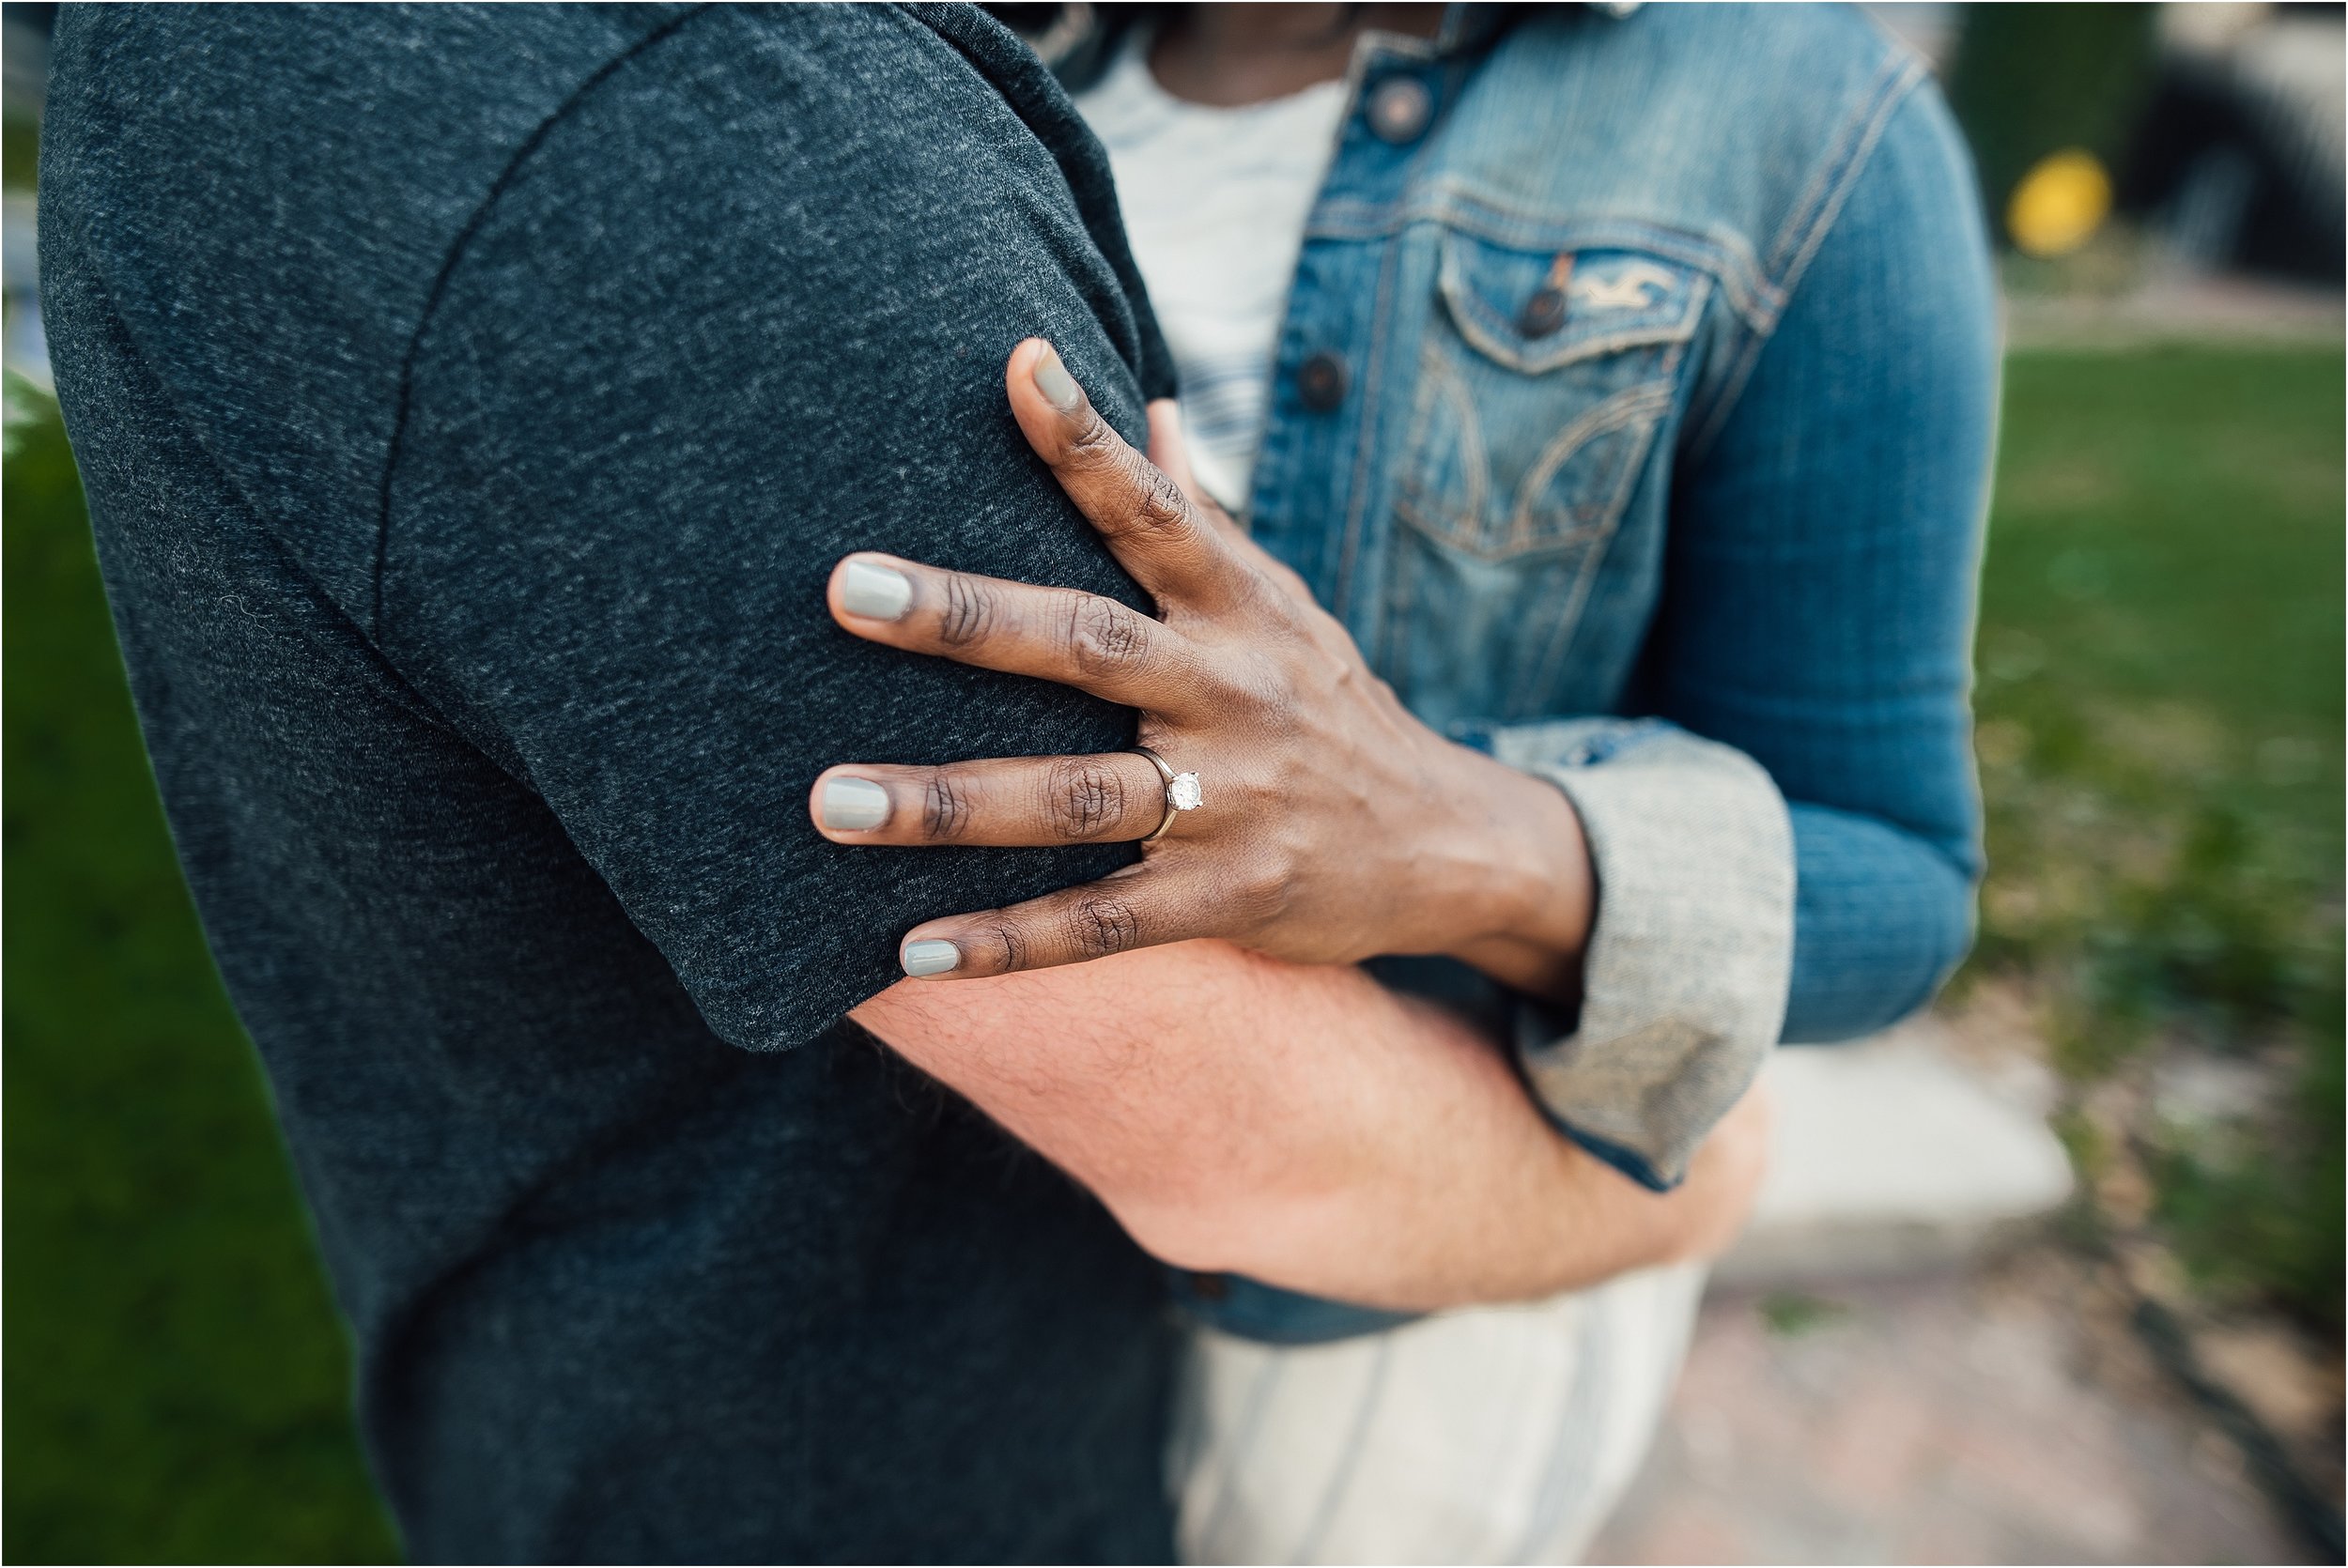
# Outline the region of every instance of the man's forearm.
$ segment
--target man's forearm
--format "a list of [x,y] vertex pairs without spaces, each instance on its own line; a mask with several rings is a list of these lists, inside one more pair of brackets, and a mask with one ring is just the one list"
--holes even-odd
[[1413,1309],[1538,1297],[1703,1249],[1734,1223],[1753,1177],[1749,1150],[1711,1162],[1668,1197],[1647,1193],[1567,1144],[1540,1118],[1499,1052],[1447,1012],[1386,991],[1355,968],[1294,966],[1218,943],[1191,943],[1075,966],[944,988],[900,984],[856,1011],[858,1022],[974,1102],[1101,1197],[1145,1247],[1180,1266],[1239,1271],[1274,1284],[1372,1305]]

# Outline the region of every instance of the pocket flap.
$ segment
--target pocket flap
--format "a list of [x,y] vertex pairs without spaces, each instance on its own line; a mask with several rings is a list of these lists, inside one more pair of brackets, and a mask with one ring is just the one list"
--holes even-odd
[[1444,237],[1438,285],[1460,335],[1486,356],[1527,375],[1542,373],[1585,358],[1634,346],[1685,341],[1692,336],[1710,286],[1710,277],[1696,269],[1649,254],[1615,248],[1591,248],[1543,253],[1508,249],[1454,231]]

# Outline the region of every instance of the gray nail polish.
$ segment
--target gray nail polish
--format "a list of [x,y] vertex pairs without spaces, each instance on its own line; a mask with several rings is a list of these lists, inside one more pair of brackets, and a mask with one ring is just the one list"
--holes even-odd
[[831,830],[866,830],[885,824],[890,813],[890,800],[886,789],[869,780],[849,776],[826,779],[820,796],[819,807],[823,825]]
[[901,572],[874,563],[856,560],[847,564],[841,580],[841,603],[848,613],[864,618],[892,622],[902,617],[910,606],[913,592],[911,581]]
[[901,962],[904,973],[911,976],[926,976],[949,972],[958,967],[961,954],[952,943],[940,940],[923,940],[906,944],[901,952]]
[[1055,351],[1047,349],[1039,357],[1033,372],[1033,379],[1037,387],[1053,406],[1064,414],[1074,414],[1084,404],[1084,395]]

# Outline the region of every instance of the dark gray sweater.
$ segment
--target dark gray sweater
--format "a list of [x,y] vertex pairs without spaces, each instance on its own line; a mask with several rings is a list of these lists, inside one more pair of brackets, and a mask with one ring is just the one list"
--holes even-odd
[[1116,747],[1131,716],[1063,690],[882,651],[836,631],[820,602],[828,566],[853,547],[1136,596],[1015,436],[1000,387],[1012,344],[1046,334],[1128,436],[1170,378],[1115,223],[1105,165],[1039,65],[992,22],[958,8],[70,8],[59,24],[43,166],[43,271],[60,387],[159,782],[222,973],[261,1053],[359,1355],[363,1423],[378,1477],[419,1559],[1162,1560],[1169,1550],[1158,1470],[1170,1334],[1155,1270],[1074,1187],[841,1020],[894,976],[895,937],[918,918],[1018,899],[1105,871],[1131,851],[844,851],[812,834],[803,799],[824,764]]

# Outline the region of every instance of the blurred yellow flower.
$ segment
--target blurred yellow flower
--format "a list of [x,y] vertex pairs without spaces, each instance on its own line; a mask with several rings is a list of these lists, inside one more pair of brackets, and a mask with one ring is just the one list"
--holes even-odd
[[2067,149],[2049,155],[2035,164],[2016,188],[2005,215],[2008,232],[2018,248],[2030,255],[2045,258],[2066,254],[2087,242],[2109,212],[2112,197],[2111,181],[2100,161],[2086,150]]

